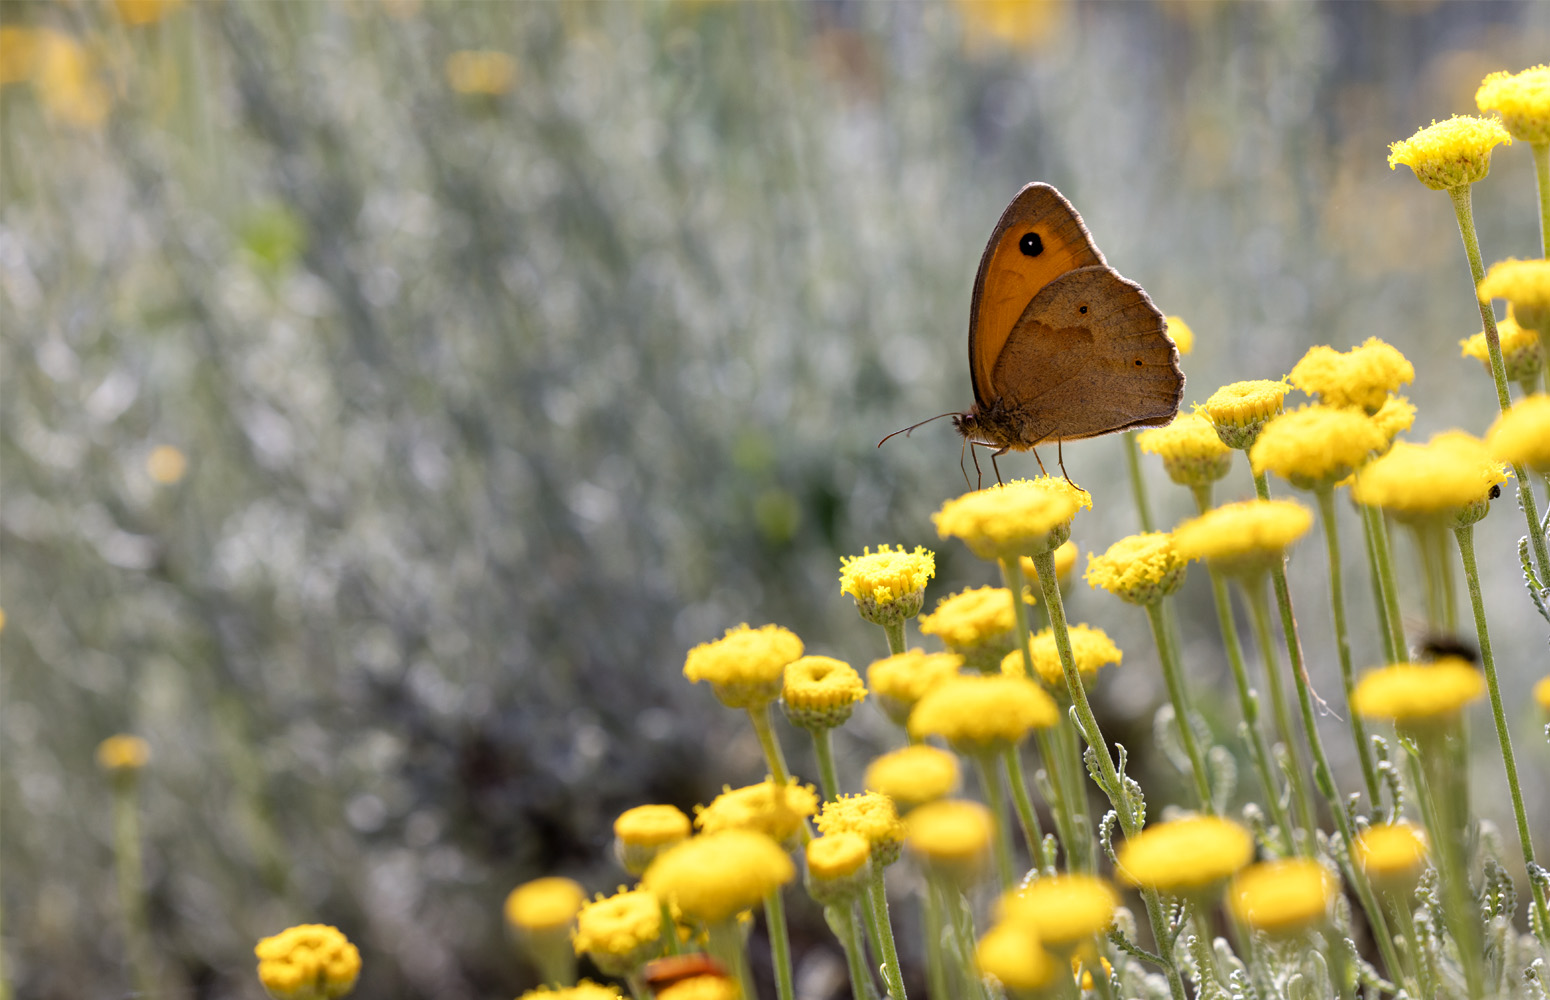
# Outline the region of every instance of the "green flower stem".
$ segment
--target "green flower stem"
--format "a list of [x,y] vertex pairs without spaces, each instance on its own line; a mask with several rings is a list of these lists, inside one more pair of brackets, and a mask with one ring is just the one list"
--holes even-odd
[[667,955],[677,955],[683,953],[679,938],[677,924],[673,917],[670,906],[666,899],[662,899],[660,903],[661,923],[661,936]]
[[1064,773],[1062,803],[1068,814],[1076,847],[1067,846],[1068,868],[1073,857],[1080,866],[1072,870],[1094,871],[1097,851],[1093,827],[1088,816],[1087,801],[1087,779],[1079,735],[1069,706],[1063,706],[1065,719],[1051,731],[1057,754],[1055,769]]
[[1214,939],[1205,908],[1197,901],[1191,900],[1188,905],[1194,933],[1194,956],[1200,981],[1196,998],[1222,996],[1225,990],[1215,957]]
[[935,887],[928,882],[923,897],[925,946],[929,1000],[950,1000],[951,992],[948,985],[947,970],[942,948],[942,939],[945,928],[941,908]]
[[1550,258],[1550,142],[1530,143],[1535,169],[1539,202],[1542,254],[1546,258]]
[[1481,930],[1478,912],[1473,904],[1465,847],[1467,817],[1457,794],[1458,776],[1453,773],[1453,755],[1445,743],[1463,738],[1462,727],[1456,724],[1446,727],[1434,726],[1408,733],[1416,742],[1416,750],[1408,754],[1412,783],[1438,868],[1444,920],[1454,941],[1465,978],[1467,995],[1473,1000],[1484,997]]
[[1014,874],[1007,823],[1007,810],[1004,791],[1001,786],[999,768],[996,757],[990,753],[976,753],[972,758],[979,776],[986,802],[993,819],[994,855],[1000,888],[1004,891],[1011,889],[1014,882]]
[[1331,604],[1339,662],[1349,721],[1371,809],[1379,809],[1381,788],[1372,748],[1363,720],[1350,709],[1355,686],[1344,596],[1342,558],[1332,484],[1315,490],[1325,535],[1330,579]]
[[[1080,826],[1076,823],[1073,796],[1080,793],[1080,784],[1073,786],[1069,783],[1063,744],[1057,734],[1065,726],[1058,725],[1049,729],[1039,729],[1035,733],[1050,784],[1051,804],[1060,843],[1065,853],[1065,866],[1072,871],[1091,871],[1090,853],[1086,849],[1088,838],[1077,834],[1078,830],[1085,829],[1085,824]],[[1034,867],[1042,867],[1042,859],[1039,852],[1034,852]]]
[[1163,601],[1159,600],[1145,607],[1158,651],[1166,686],[1173,709],[1180,737],[1191,766],[1198,808],[1204,813],[1214,813],[1209,775],[1195,737],[1191,716],[1192,712],[1163,611]]
[[1248,602],[1271,696],[1272,708],[1279,739],[1286,750],[1290,764],[1287,773],[1299,825],[1306,835],[1301,845],[1303,853],[1311,853],[1314,846],[1314,832],[1317,828],[1312,797],[1305,778],[1300,745],[1294,734],[1288,703],[1280,679],[1280,665],[1272,630],[1268,600],[1265,594],[1263,575],[1255,578],[1240,580],[1241,585]]
[[778,1000],[794,1000],[792,964],[789,934],[780,886],[765,895],[764,908],[771,949]]
[[832,730],[828,728],[817,728],[810,730],[820,771],[820,783],[825,802],[837,800],[839,793],[839,787],[832,746]]
[[[1550,553],[1544,533],[1540,530],[1537,503],[1525,468],[1521,465],[1514,465],[1518,486],[1519,502],[1527,518],[1530,542],[1533,548],[1541,579],[1550,581]],[[1472,290],[1478,287],[1485,273],[1472,213],[1470,186],[1449,189],[1472,275]],[[1511,405],[1506,376],[1493,309],[1489,301],[1479,302],[1476,298],[1481,317],[1500,409],[1505,413]],[[1536,149],[1536,174],[1540,193],[1542,237],[1546,226],[1545,218],[1546,180],[1541,156]]]
[[[1454,533],[1463,563],[1481,652],[1482,665],[1486,678],[1499,745],[1505,768],[1519,837],[1525,864],[1531,868],[1535,863],[1535,856],[1509,731],[1491,647],[1475,554],[1472,525],[1456,528]],[[1542,926],[1550,927],[1550,908],[1543,885],[1538,880],[1530,880],[1535,904]]]
[[892,931],[885,888],[884,866],[873,863],[870,883],[867,888],[867,900],[875,915],[879,929],[883,975],[889,993],[893,1000],[906,1000],[906,996],[901,967]]
[[[1129,791],[1121,779],[1108,746],[1090,706],[1079,674],[1075,665],[1054,566],[1053,552],[1045,551],[1033,557],[1046,604],[1076,722],[1094,756],[1102,790],[1108,798],[1126,837],[1137,835],[1143,826],[1144,805],[1133,802]],[[1164,965],[1172,1000],[1186,1000],[1186,991],[1176,962],[1173,957],[1167,919],[1156,891],[1147,889],[1142,894]]]
[[887,639],[890,655],[897,655],[906,651],[905,621],[901,620],[896,622],[891,622],[883,626]]
[[1028,791],[1027,782],[1019,750],[1014,746],[1004,749],[1003,756],[1013,797],[1013,806],[1021,828],[1029,854],[1031,867],[1038,869],[1042,867],[1042,847],[1044,836],[1041,824]]
[[[976,941],[972,915],[961,891],[951,883],[937,876],[929,879],[938,897],[941,908],[946,915],[946,928],[950,933],[957,974],[972,1000],[989,1000],[990,994],[976,964]],[[953,1000],[958,1000],[958,994],[953,994]]]
[[772,702],[759,707],[748,707],[747,712],[754,728],[772,776],[778,784],[786,784],[789,779],[789,771],[781,748],[773,727]]
[[[1246,731],[1249,752],[1264,792],[1264,799],[1272,820],[1281,834],[1283,851],[1289,855],[1295,850],[1295,841],[1290,820],[1281,803],[1280,784],[1275,778],[1271,755],[1260,723],[1258,698],[1249,681],[1241,643],[1232,611],[1226,582],[1208,562],[1207,569],[1220,630],[1235,684]],[[1198,513],[1204,516],[1212,507],[1212,488],[1210,484],[1192,487]]]
[[1368,547],[1375,597],[1375,602],[1387,663],[1402,662],[1408,655],[1398,603],[1397,586],[1389,547],[1386,521],[1380,508],[1358,504],[1362,514],[1364,534]]
[[1150,509],[1141,464],[1136,431],[1129,431],[1124,434],[1124,439],[1129,477],[1139,517],[1142,532],[1151,532],[1155,530],[1153,518]]
[[884,952],[883,939],[883,927],[878,923],[876,911],[871,905],[869,896],[864,896],[858,900],[859,907],[863,920],[863,925],[866,935],[866,941],[873,955],[879,962]]
[[124,925],[124,940],[131,979],[142,996],[150,997],[159,995],[151,968],[151,950],[148,923],[146,918],[138,802],[138,776],[131,770],[114,775],[113,785],[114,835],[113,840],[119,904]]
[[742,997],[755,997],[754,984],[747,958],[743,935],[735,917],[709,924],[707,928],[708,949],[711,955],[732,971],[740,986]]
[[652,994],[648,989],[641,975],[637,972],[627,976],[626,981],[632,1000],[652,1000]]
[[1435,972],[1432,967],[1430,955],[1419,947],[1417,932],[1412,908],[1407,897],[1390,892],[1383,893],[1387,909],[1400,930],[1406,944],[1403,954],[1405,963],[1402,967],[1407,990],[1413,997],[1433,997],[1438,995]]

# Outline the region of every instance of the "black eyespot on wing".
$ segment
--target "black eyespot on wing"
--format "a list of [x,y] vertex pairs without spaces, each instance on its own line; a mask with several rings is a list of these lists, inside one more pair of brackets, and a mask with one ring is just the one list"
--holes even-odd
[[1041,254],[1044,250],[1043,241],[1037,232],[1027,232],[1021,238],[1019,244],[1020,251],[1026,256],[1035,257]]
[[1084,304],[1084,305],[1079,306],[1079,313],[1085,315],[1088,311],[1088,306]]
[[1142,359],[1136,359],[1134,363],[1137,366],[1142,366],[1143,364]]

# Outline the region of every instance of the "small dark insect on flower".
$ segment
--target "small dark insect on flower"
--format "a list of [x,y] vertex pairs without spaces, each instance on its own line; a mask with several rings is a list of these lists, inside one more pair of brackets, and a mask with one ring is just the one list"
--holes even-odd
[[1489,494],[1489,499],[1498,499],[1501,495],[1501,488],[1499,484],[1494,484],[1490,487]]
[[1446,658],[1455,658],[1462,659],[1472,664],[1480,664],[1480,655],[1478,647],[1471,641],[1461,636],[1445,632],[1426,632],[1421,636],[1416,649],[1416,657],[1419,661],[1428,662]]

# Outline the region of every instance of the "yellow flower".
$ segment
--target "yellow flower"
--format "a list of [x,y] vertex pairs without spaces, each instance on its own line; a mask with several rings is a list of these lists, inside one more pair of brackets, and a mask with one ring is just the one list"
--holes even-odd
[[509,894],[505,903],[505,916],[509,925],[517,931],[541,933],[559,930],[568,930],[587,898],[584,889],[573,880],[561,877],[544,877],[522,884]]
[[1522,398],[1494,423],[1486,437],[1486,449],[1497,459],[1514,464],[1522,464],[1544,475],[1550,475],[1550,396],[1538,394]]
[[111,93],[101,77],[97,58],[70,35],[46,30],[38,33],[34,60],[32,80],[45,109],[53,117],[71,126],[82,128],[94,128],[104,121],[111,107]]
[[604,974],[621,977],[630,975],[644,962],[656,956],[661,951],[662,909],[657,895],[645,889],[626,890],[621,888],[615,895],[585,903],[578,914],[572,942],[576,954],[587,954]]
[[161,445],[152,450],[147,459],[146,470],[151,479],[158,484],[169,485],[177,482],[183,478],[187,467],[187,459],[183,452],[177,448],[169,445]]
[[257,971],[261,984],[274,1000],[333,1000],[347,995],[354,988],[361,966],[359,951],[342,933],[332,926],[317,924],[305,924],[292,927],[259,941],[254,950],[259,960]]
[[951,678],[958,676],[965,658],[955,653],[926,653],[917,648],[876,661],[868,669],[868,682],[878,702],[896,724],[905,725],[916,702],[929,690]]
[[965,675],[951,680],[929,691],[916,705],[908,720],[911,737],[919,739],[932,735],[944,737],[960,754],[979,755],[993,753],[1023,740],[1032,728],[1050,728],[1060,720],[1060,711],[1048,694],[1029,679],[1002,675]]
[[1282,559],[1286,549],[1310,530],[1313,515],[1309,509],[1294,501],[1257,499],[1222,506],[1181,524],[1172,533],[1176,550],[1186,560],[1205,560],[1218,570],[1227,574],[1250,576],[1267,571]]
[[1230,471],[1232,453],[1205,416],[1195,413],[1181,414],[1169,425],[1140,433],[1136,439],[1141,451],[1159,455],[1170,478],[1179,485],[1202,486],[1223,478]]
[[788,718],[796,725],[812,730],[832,728],[843,724],[851,715],[855,705],[866,698],[866,689],[856,671],[849,665],[837,659],[820,656],[804,656],[786,667],[781,700]]
[[1294,367],[1287,379],[1292,385],[1310,395],[1318,396],[1320,402],[1329,407],[1355,407],[1374,414],[1391,392],[1414,380],[1414,366],[1395,348],[1378,338],[1370,337],[1360,346],[1343,353],[1324,345],[1311,347]]
[[1543,334],[1550,330],[1550,260],[1537,259],[1531,260],[1508,259],[1493,264],[1476,290],[1481,303],[1498,298],[1508,301],[1513,306],[1515,322]]
[[1550,676],[1547,676],[1536,683],[1533,690],[1534,696],[1542,709],[1550,712]]
[[1359,680],[1351,699],[1352,710],[1366,718],[1416,725],[1447,721],[1456,718],[1466,704],[1481,697],[1486,689],[1484,676],[1469,662],[1457,658],[1447,658],[1431,663],[1397,663],[1368,672]]
[[1223,443],[1234,449],[1246,449],[1252,444],[1265,422],[1282,411],[1284,398],[1290,387],[1282,380],[1250,380],[1233,383],[1218,389],[1200,409],[1211,423]]
[[649,804],[632,808],[621,814],[614,823],[615,849],[621,863],[631,874],[639,876],[661,851],[689,837],[692,829],[689,817],[673,805]]
[[129,774],[144,768],[149,761],[150,753],[150,745],[143,739],[134,735],[120,734],[105,739],[97,746],[96,757],[99,767],[113,774]]
[[1389,165],[1392,170],[1400,164],[1410,166],[1419,180],[1428,187],[1437,190],[1455,189],[1485,179],[1489,171],[1491,150],[1498,144],[1511,144],[1512,138],[1498,119],[1456,115],[1443,123],[1435,122],[1419,130],[1410,138],[1390,145]]
[[623,1000],[623,996],[617,987],[595,983],[589,980],[583,979],[574,987],[555,989],[544,986],[525,992],[517,1000]]
[[929,869],[961,885],[971,885],[984,870],[992,842],[993,828],[991,816],[985,806],[969,800],[943,799],[920,807],[910,812],[907,821],[907,843],[912,853]]
[[1165,892],[1190,893],[1209,888],[1225,880],[1253,859],[1254,841],[1250,832],[1235,823],[1218,817],[1198,815],[1152,825],[1125,843],[1118,851],[1118,875],[1129,884],[1154,888]]
[[840,580],[842,594],[852,595],[862,617],[872,623],[882,625],[896,624],[918,614],[923,604],[925,587],[935,572],[934,554],[919,545],[910,553],[901,546],[895,549],[883,543],[875,554],[866,549],[861,557],[842,557]]
[[464,94],[499,95],[508,92],[513,86],[516,75],[516,64],[512,57],[504,52],[484,50],[461,50],[454,52],[447,57],[444,67],[445,75],[449,85],[456,92]]
[[794,778],[783,785],[770,778],[760,783],[736,789],[728,788],[707,806],[697,807],[695,824],[706,834],[732,829],[757,831],[784,845],[794,847],[793,840],[803,828],[805,818],[813,815],[818,809],[818,797],[811,787],[798,784]]
[[[1055,550],[1053,554],[1058,584],[1064,588],[1076,563],[1079,549],[1074,541],[1068,540]],[[1030,557],[1025,556],[1020,559],[1021,568],[1034,593],[1039,593],[1039,578],[1035,561]]]
[[1390,395],[1376,413],[1370,418],[1390,444],[1398,434],[1411,428],[1416,414],[1416,408],[1406,397]]
[[[1120,666],[1123,654],[1103,630],[1083,624],[1076,624],[1068,627],[1068,637],[1075,665],[1080,674],[1088,677],[1095,676],[1101,666],[1111,664]],[[1060,693],[1066,692],[1063,668],[1052,628],[1045,628],[1032,636],[1030,646],[1034,668],[1040,679]],[[1024,664],[1021,651],[1015,650],[1002,660],[1002,672],[1009,675],[1024,676]]]
[[1246,868],[1234,877],[1227,891],[1228,904],[1239,920],[1251,927],[1275,935],[1288,935],[1323,925],[1328,919],[1330,909],[1337,894],[1337,882],[1319,862],[1304,857],[1264,862]]
[[1277,416],[1266,425],[1250,451],[1251,466],[1257,475],[1270,470],[1300,488],[1313,489],[1330,486],[1348,476],[1390,442],[1372,419],[1359,410],[1310,405]]
[[805,848],[809,891],[818,902],[826,906],[852,898],[864,888],[871,875],[870,861],[871,845],[866,837],[852,831],[840,831],[812,839]]
[[803,655],[803,643],[793,632],[772,624],[754,630],[744,624],[728,630],[722,639],[698,645],[688,652],[683,673],[691,682],[709,681],[722,702],[731,708],[761,708],[780,695],[786,666]]
[[1037,555],[1057,547],[1068,539],[1071,520],[1080,509],[1091,506],[1090,495],[1061,478],[1045,477],[1032,480],[1019,480],[966,494],[943,505],[933,518],[941,537],[958,537],[980,558],[991,560]]
[[917,744],[887,753],[874,759],[865,770],[864,789],[888,796],[904,812],[948,796],[959,788],[960,770],[957,757],[946,751],[926,744]]
[[897,860],[905,834],[905,828],[898,816],[895,804],[888,796],[874,792],[846,795],[824,803],[817,819],[818,830],[827,835],[843,832],[854,833],[867,839],[874,864],[885,867]]
[[1412,884],[1419,876],[1426,863],[1427,846],[1425,834],[1408,822],[1401,821],[1394,824],[1374,825],[1362,832],[1354,839],[1351,852],[1353,862],[1362,868],[1370,879],[1381,884]]
[[1176,591],[1182,583],[1185,575],[1185,562],[1176,551],[1171,535],[1164,532],[1150,532],[1128,536],[1116,542],[1101,556],[1089,556],[1086,579],[1092,588],[1105,590],[1130,603],[1149,606]]
[[978,942],[975,955],[976,964],[982,973],[995,978],[1013,995],[1041,990],[1052,982],[1060,967],[1042,948],[1037,937],[1021,927],[1008,924],[999,924],[992,927]]
[[656,1000],[740,1000],[740,990],[735,980],[726,976],[705,974],[691,977],[675,982],[656,993]]
[[1172,315],[1165,317],[1166,329],[1168,335],[1174,342],[1181,355],[1187,355],[1192,352],[1195,338],[1192,330],[1181,317]]
[[1504,470],[1482,441],[1460,431],[1437,434],[1425,445],[1397,441],[1387,454],[1369,464],[1358,476],[1352,488],[1353,498],[1359,503],[1383,508],[1403,520],[1426,520],[1436,518],[1466,519],[1471,524],[1484,514],[1493,488],[1506,481]]
[[687,918],[708,923],[722,922],[758,904],[766,895],[795,878],[795,868],[786,851],[767,835],[745,830],[726,830],[691,838],[667,850],[656,859],[644,875],[644,887],[677,905]]
[[934,612],[921,618],[918,626],[923,634],[937,636],[950,650],[963,655],[975,669],[986,669],[1000,657],[1011,644],[1015,618],[1011,592],[1007,589],[986,586],[961,592],[939,602]]
[[1119,903],[1118,894],[1106,880],[1087,874],[1058,874],[1039,878],[1018,891],[1004,895],[998,905],[998,920],[1031,932],[1048,947],[1058,952],[1068,950],[1106,931],[1112,923]]
[[956,7],[962,17],[966,40],[971,47],[982,47],[990,43],[1018,46],[1039,46],[1056,37],[1064,18],[1064,4],[1058,0],[1051,2],[1030,3],[1025,0],[960,0]]
[[182,5],[182,0],[114,0],[114,7],[120,20],[132,26],[141,26],[156,23]]
[[0,26],[0,85],[26,82],[32,78],[35,69],[40,42],[40,33],[29,28],[10,25]]
[[1540,64],[1516,74],[1505,71],[1495,72],[1485,77],[1476,93],[1476,104],[1481,112],[1494,111],[1501,115],[1505,128],[1514,138],[1531,143],[1550,143],[1550,66]]
[[[1509,306],[1508,317],[1496,324],[1506,377],[1509,381],[1533,383],[1544,366],[1544,349],[1537,331],[1523,327],[1515,319],[1513,307]],[[1473,357],[1482,363],[1489,374],[1491,370],[1491,360],[1484,330],[1460,341],[1461,356]]]

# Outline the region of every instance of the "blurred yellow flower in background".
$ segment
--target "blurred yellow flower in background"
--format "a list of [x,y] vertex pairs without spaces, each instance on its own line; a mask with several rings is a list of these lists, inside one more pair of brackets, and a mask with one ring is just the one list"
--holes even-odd
[[1505,482],[1507,477],[1501,464],[1481,440],[1458,430],[1439,434],[1423,445],[1398,441],[1387,454],[1371,462],[1357,478],[1352,487],[1353,498],[1359,503],[1380,507],[1403,519],[1411,520],[1445,516],[1472,509],[1489,501],[1492,488]]
[[512,57],[503,52],[486,50],[459,50],[447,56],[444,68],[446,78],[450,87],[458,93],[497,96],[512,90],[516,76],[516,64]]
[[978,802],[960,799],[944,799],[917,808],[910,813],[906,822],[908,847],[927,869],[963,885],[971,884],[983,871],[989,857],[994,827],[988,808]]
[[[1068,539],[1053,552],[1057,581],[1062,587],[1066,584],[1077,561],[1079,550],[1075,542]],[[1036,564],[1031,557],[1024,556],[1019,560],[1022,572],[1033,590],[1037,593],[1039,586],[1039,578]]]
[[33,85],[46,112],[55,119],[75,127],[94,128],[105,120],[112,106],[112,94],[103,78],[98,58],[73,36],[44,28],[33,33],[30,44],[13,35],[13,49],[29,66]]
[[1392,392],[1414,380],[1415,372],[1412,364],[1400,351],[1377,337],[1370,337],[1359,346],[1343,353],[1325,345],[1317,345],[1309,349],[1293,368],[1286,379],[1290,384],[1331,407],[1355,407],[1374,413]]
[[1312,511],[1293,500],[1255,500],[1224,505],[1183,523],[1173,530],[1174,544],[1181,557],[1188,560],[1205,560],[1220,571],[1230,574],[1250,574],[1267,570],[1282,557],[1288,547],[1307,533],[1312,523]]
[[975,961],[981,972],[996,979],[1014,996],[1041,990],[1052,982],[1062,966],[1051,958],[1033,933],[1017,925],[1002,923],[994,926],[979,940],[975,952]]
[[1064,0],[959,0],[956,7],[962,19],[966,43],[972,48],[983,47],[989,44],[1036,47],[1044,45],[1054,38],[1064,22],[1066,12]]
[[[1497,331],[1507,380],[1514,382],[1532,382],[1544,367],[1544,353],[1539,332],[1522,326],[1516,320],[1513,309],[1510,305],[1507,317],[1497,322]],[[1460,341],[1461,356],[1474,358],[1482,363],[1488,374],[1491,370],[1491,363],[1485,330]]]
[[504,909],[508,924],[517,931],[542,933],[569,928],[587,898],[584,889],[573,880],[564,877],[550,876],[530,881],[516,888],[508,895]]
[[1430,663],[1397,663],[1368,672],[1359,681],[1351,698],[1351,709],[1367,718],[1414,724],[1448,720],[1454,717],[1470,702],[1478,699],[1486,693],[1485,676],[1469,662],[1454,657]]
[[1165,317],[1168,335],[1172,339],[1181,355],[1187,355],[1192,352],[1195,339],[1192,329],[1181,317],[1174,315]]
[[958,675],[964,664],[964,657],[955,653],[926,653],[918,648],[873,662],[868,669],[868,681],[872,692],[891,719],[900,725],[905,725],[914,706],[927,691]]
[[102,769],[111,773],[133,772],[144,768],[149,761],[150,755],[150,746],[144,739],[134,735],[120,734],[104,739],[97,748],[96,757],[98,764]]
[[901,812],[907,812],[919,806],[944,798],[957,790],[960,782],[960,768],[957,757],[950,752],[925,744],[917,744],[883,754],[869,763],[864,775],[865,790],[876,792],[891,798]]
[[692,831],[690,818],[675,806],[666,804],[647,804],[626,810],[614,822],[615,850],[620,862],[631,874],[640,875],[661,851],[689,837]]
[[1231,469],[1232,450],[1222,440],[1209,420],[1199,412],[1182,413],[1169,425],[1144,431],[1137,435],[1137,444],[1142,452],[1159,455],[1170,478],[1176,483],[1188,486],[1202,486],[1223,478]]
[[146,461],[146,471],[152,480],[160,484],[169,485],[180,481],[186,473],[187,459],[182,451],[172,445],[161,445],[152,450]]
[[[1085,676],[1092,677],[1105,665],[1121,665],[1123,653],[1102,629],[1079,623],[1068,626],[1068,639],[1076,669]],[[1066,693],[1062,662],[1052,627],[1044,628],[1031,637],[1030,651],[1035,671],[1039,678],[1061,695]],[[1002,673],[1023,676],[1025,667],[1021,650],[1014,650],[1002,659]]]
[[628,976],[639,966],[661,951],[662,917],[661,902],[655,894],[643,889],[627,890],[622,888],[612,896],[585,903],[577,915],[572,943],[576,954],[587,954],[604,974],[615,976]]
[[276,1000],[334,1000],[351,992],[359,975],[361,962],[358,950],[340,931],[330,925],[309,924],[295,926],[259,941],[254,950],[259,959],[258,976],[266,991]]
[[873,860],[877,865],[886,866],[897,860],[905,835],[905,825],[900,821],[895,803],[886,795],[871,791],[858,794],[844,795],[823,804],[817,820],[818,829],[825,835],[848,832],[864,837],[869,843]]
[[1550,66],[1540,64],[1515,74],[1507,71],[1499,71],[1486,76],[1476,92],[1477,107],[1482,111],[1494,111],[1500,114],[1507,131],[1515,138],[1532,143],[1550,143]]
[[767,835],[745,830],[727,830],[691,838],[661,854],[644,875],[643,886],[678,906],[689,919],[713,923],[722,922],[760,903],[767,894],[795,878],[795,868],[786,851]]
[[1238,919],[1252,928],[1277,936],[1289,935],[1323,925],[1329,918],[1338,883],[1318,860],[1296,858],[1263,862],[1246,868],[1234,877],[1227,890],[1227,900],[1230,908]]
[[1391,824],[1376,824],[1361,832],[1352,843],[1352,859],[1376,884],[1414,882],[1426,865],[1427,844],[1424,832],[1408,822],[1401,821]]
[[935,735],[943,738],[957,751],[971,756],[990,754],[1020,742],[1034,729],[1054,726],[1061,718],[1060,710],[1047,692],[1028,678],[1004,675],[965,675],[950,680],[927,693],[917,704],[909,719],[909,733],[917,739]]
[[131,26],[142,26],[156,23],[183,5],[183,0],[113,0],[113,7],[120,20]]
[[1312,489],[1327,488],[1348,476],[1389,443],[1387,436],[1362,409],[1313,404],[1281,414],[1267,423],[1248,453],[1255,474],[1271,471],[1299,488]]
[[1112,923],[1120,902],[1118,894],[1108,881],[1091,875],[1077,873],[1042,876],[1020,889],[1001,898],[997,906],[998,920],[1031,931],[1047,946],[1057,950],[1072,948],[1107,930]]
[[1508,301],[1513,307],[1515,321],[1522,326],[1544,333],[1550,329],[1550,260],[1537,259],[1523,260],[1510,258],[1491,265],[1476,290],[1481,303],[1498,298]]
[[1211,816],[1190,816],[1185,818],[1153,824],[1134,837],[1128,839],[1118,850],[1117,874],[1128,884],[1173,892],[1191,892],[1211,887],[1225,880],[1251,861],[1254,853],[1254,839],[1248,830],[1231,821]]

